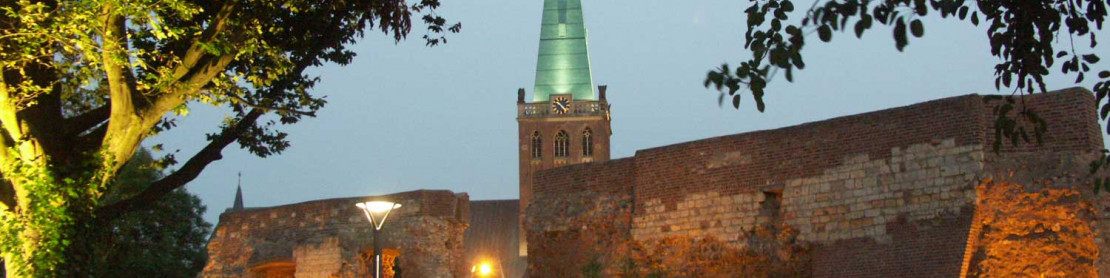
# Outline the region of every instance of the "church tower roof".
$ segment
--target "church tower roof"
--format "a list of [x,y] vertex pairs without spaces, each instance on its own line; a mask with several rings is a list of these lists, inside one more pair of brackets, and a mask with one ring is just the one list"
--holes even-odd
[[239,184],[237,185],[237,189],[232,209],[230,210],[235,211],[243,211],[244,209],[242,193],[241,188],[241,173],[239,173]]
[[549,96],[555,94],[572,94],[574,100],[596,100],[594,92],[588,52],[587,35],[581,5],[581,0],[544,0],[538,57],[533,97],[533,101],[537,102],[549,100]]

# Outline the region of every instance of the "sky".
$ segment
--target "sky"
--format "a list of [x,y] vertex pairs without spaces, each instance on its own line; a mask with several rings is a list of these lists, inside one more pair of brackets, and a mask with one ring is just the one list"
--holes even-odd
[[[232,205],[239,171],[246,207],[265,207],[329,198],[376,195],[423,189],[441,189],[468,193],[471,200],[516,199],[518,194],[516,88],[532,91],[543,1],[483,0],[479,1],[445,1],[437,13],[463,25],[462,33],[449,35],[447,45],[424,47],[421,27],[414,27],[409,40],[396,43],[388,36],[373,32],[352,47],[359,54],[349,66],[327,65],[312,70],[322,78],[314,93],[327,96],[328,104],[314,117],[284,128],[293,146],[280,155],[260,159],[234,144],[223,150],[224,159],[214,162],[185,188],[199,196],[208,209],[204,219],[215,224],[220,213]],[[890,27],[876,26],[857,39],[852,33],[835,33],[831,43],[820,43],[814,34],[803,51],[807,67],[794,73],[793,84],[780,77],[770,83],[765,98],[767,110],[759,114],[750,95],[745,95],[740,110],[717,106],[717,91],[702,86],[706,72],[726,62],[736,65],[750,56],[742,47],[747,1],[583,0],[594,84],[608,85],[607,98],[612,106],[612,158],[631,157],[636,150],[719,136],[788,126],[966,94],[1000,94],[994,87],[993,67],[998,59],[990,55],[985,27],[974,27],[966,22],[941,18],[933,12],[925,20],[925,37],[912,39],[903,53],[895,49]],[[189,115],[178,120],[178,127],[146,141],[146,146],[162,143],[183,162],[206,144],[205,134],[215,132],[230,109],[193,104]],[[1074,76],[1061,76],[1057,65],[1046,82],[1050,90],[1074,86]],[[1090,88],[1095,80],[1093,71],[1081,86]],[[1101,45],[1097,53],[1110,53]],[[803,0],[795,6],[810,6]]]

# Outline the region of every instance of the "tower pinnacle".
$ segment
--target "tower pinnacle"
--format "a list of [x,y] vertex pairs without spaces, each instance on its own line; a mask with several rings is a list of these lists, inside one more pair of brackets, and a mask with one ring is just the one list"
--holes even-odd
[[581,0],[545,0],[543,10],[537,66],[533,96],[533,101],[548,101],[551,94],[573,94],[573,100],[596,100],[594,92],[588,52],[587,35],[581,5]]
[[233,206],[231,210],[234,211],[243,211],[244,209],[242,193],[241,188],[241,172],[239,172],[239,179],[238,184]]

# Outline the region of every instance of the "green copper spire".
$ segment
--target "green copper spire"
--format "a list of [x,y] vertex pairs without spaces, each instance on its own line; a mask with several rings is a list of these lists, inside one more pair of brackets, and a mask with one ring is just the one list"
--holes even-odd
[[544,5],[541,28],[540,42],[537,66],[533,101],[547,101],[552,94],[573,94],[573,98],[577,100],[595,100],[588,51],[587,37],[580,0],[544,0]]

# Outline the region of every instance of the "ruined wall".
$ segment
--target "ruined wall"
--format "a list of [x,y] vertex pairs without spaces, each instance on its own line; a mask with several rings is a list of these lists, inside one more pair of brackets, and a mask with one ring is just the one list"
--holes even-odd
[[[1002,145],[1002,152],[997,154],[990,151],[989,144],[984,160],[985,169],[981,179],[988,179],[1022,185],[1030,192],[1046,189],[1069,189],[1078,192],[1080,201],[1093,206],[1093,215],[1079,215],[1091,224],[1096,234],[1094,241],[1101,254],[1110,254],[1110,196],[1105,191],[1096,195],[1093,190],[1093,179],[1106,178],[1108,174],[1106,170],[1090,175],[1089,163],[1101,155],[1100,150],[1104,148],[1101,128],[1097,122],[1096,100],[1093,94],[1085,89],[1076,87],[1055,92],[1069,97],[1055,97],[1049,94],[1034,95],[1025,104],[1050,122],[1045,139],[1046,145],[1022,144],[1015,147],[1007,143]],[[1101,277],[1110,277],[1110,255],[1101,255],[1095,264]],[[993,140],[993,122],[989,122],[984,127],[986,140]],[[989,111],[985,111],[986,117],[994,118]]]
[[[633,205],[631,239],[639,241],[685,236],[718,238],[742,249],[750,243],[745,236],[761,224],[781,222],[797,230],[799,240],[813,244],[813,275],[819,277],[955,277],[961,275],[969,258],[967,248],[975,207],[975,185],[984,178],[1010,171],[1017,166],[1046,168],[1037,173],[1050,176],[1062,173],[1051,163],[1032,164],[1015,162],[1017,157],[1076,156],[1103,148],[1091,93],[1082,89],[1067,89],[1027,98],[1025,102],[1051,124],[1043,145],[1022,144],[1015,147],[1004,143],[1001,154],[990,152],[994,137],[992,106],[977,95],[950,98],[779,129],[725,136],[638,151],[633,159],[633,169],[612,171],[613,166],[598,163],[541,172],[535,179],[536,187],[557,187],[573,177],[614,180],[605,186],[623,189],[631,184]],[[574,189],[564,189],[561,194],[536,195],[536,204],[545,203],[544,208],[529,207],[529,217],[564,203],[588,203],[600,198],[595,195],[580,195]],[[552,228],[533,224],[529,229],[543,232]],[[599,219],[605,211],[578,217]],[[541,246],[528,252],[543,252]],[[529,258],[536,261],[559,258]]]
[[1099,258],[1099,252],[1094,240],[1096,236],[1087,218],[1094,214],[1090,203],[1076,202],[1080,194],[1073,188],[1046,188],[1031,190],[1025,186],[1002,180],[987,180],[977,187],[978,198],[974,224],[976,228],[972,235],[977,236],[967,245],[971,255],[967,277],[1098,277],[1098,271],[1094,263]]
[[[535,202],[527,209],[526,228],[531,232],[527,234],[529,245],[528,268],[532,277],[579,277],[589,268],[595,268],[605,273],[615,272],[621,265],[614,263],[617,255],[627,247],[631,225],[632,186],[631,182],[634,175],[634,162],[631,158],[603,162],[565,166],[558,171],[537,172],[537,181],[545,181],[534,187]],[[594,172],[607,173],[599,176]]]
[[[449,191],[434,191],[422,190],[383,196],[330,199],[266,208],[250,208],[240,212],[224,212],[208,244],[209,261],[200,277],[279,277],[284,268],[291,265],[296,277],[365,277],[371,267],[367,258],[372,251],[371,225],[354,203],[380,199],[401,203],[402,207],[392,212],[383,228],[383,248],[398,250],[400,267],[406,277],[461,277],[466,267],[462,261],[463,233],[467,226],[468,198],[466,194],[456,194]],[[274,265],[283,267],[282,271],[270,271]]]
[[[762,222],[780,221],[798,230],[798,239],[818,245],[813,252],[814,275],[818,277],[894,277],[908,273],[918,276],[954,276],[959,274],[970,217],[975,174],[982,169],[981,100],[976,96],[964,96],[780,129],[722,137],[637,152],[637,173],[650,173],[636,176],[637,211],[632,233],[635,239],[656,239],[671,236],[710,236],[732,242],[739,248],[747,246],[746,234]],[[760,217],[768,198],[782,198],[778,215]],[[926,219],[937,221],[921,223]]]

